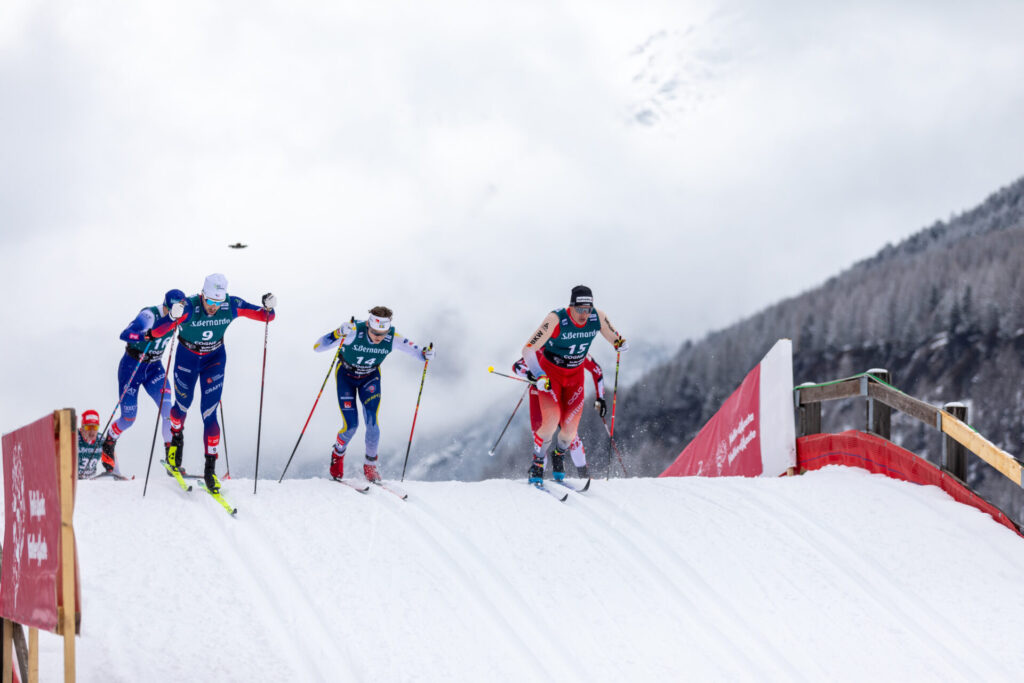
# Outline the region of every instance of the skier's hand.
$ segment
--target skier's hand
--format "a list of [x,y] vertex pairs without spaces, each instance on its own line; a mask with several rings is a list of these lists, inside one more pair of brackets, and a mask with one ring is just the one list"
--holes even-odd
[[275,295],[271,293],[267,293],[263,295],[262,300],[263,305],[266,310],[271,310],[276,308],[277,299]]
[[354,317],[352,321],[348,321],[342,324],[338,331],[340,338],[347,337],[355,328]]
[[538,378],[528,369],[526,371],[526,379],[531,383],[536,383]]
[[435,352],[431,343],[431,345],[423,349],[422,354],[425,361],[432,360],[435,356]]
[[601,418],[605,418],[607,411],[607,405],[605,399],[601,398],[596,398],[595,403],[595,408],[598,412]]
[[623,337],[619,337],[613,344],[615,348],[619,353],[623,353],[629,351],[629,345],[627,340]]
[[534,384],[539,390],[551,392],[551,383],[549,377],[546,375],[542,375],[534,380]]
[[183,316],[185,308],[183,301],[175,301],[170,308],[169,313],[171,320],[177,320]]

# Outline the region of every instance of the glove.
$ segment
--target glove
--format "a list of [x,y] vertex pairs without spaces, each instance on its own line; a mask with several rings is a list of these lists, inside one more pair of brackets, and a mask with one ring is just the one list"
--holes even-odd
[[531,383],[536,383],[537,379],[538,379],[530,370],[526,370],[526,379]]
[[542,375],[538,377],[533,381],[535,385],[539,390],[551,392],[551,385],[549,377],[546,375]]
[[185,308],[183,301],[175,301],[170,308],[169,313],[171,320],[177,320],[183,316]]
[[607,405],[605,399],[601,398],[597,398],[595,401],[595,408],[598,412],[600,417],[603,418],[606,416],[607,410]]
[[271,293],[265,293],[262,298],[262,302],[265,309],[270,310],[275,309],[277,300],[276,296]]
[[623,353],[629,351],[629,345],[627,341],[623,337],[619,337],[614,343],[614,347],[619,353]]
[[348,336],[355,328],[354,321],[348,322],[343,323],[339,329],[340,338]]
[[432,345],[423,349],[422,353],[424,360],[428,361],[433,359],[435,356],[435,352],[433,349]]

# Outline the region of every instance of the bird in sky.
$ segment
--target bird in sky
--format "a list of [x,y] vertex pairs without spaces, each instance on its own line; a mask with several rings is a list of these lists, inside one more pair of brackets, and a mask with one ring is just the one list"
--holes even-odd
[[238,242],[234,243],[236,244],[231,244],[230,243],[229,248],[236,249],[242,249],[247,247],[249,245]]

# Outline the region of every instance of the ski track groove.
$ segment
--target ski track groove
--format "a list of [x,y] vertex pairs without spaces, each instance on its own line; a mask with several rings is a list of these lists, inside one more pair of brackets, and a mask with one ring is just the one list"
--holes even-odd
[[[417,530],[435,543],[427,545],[439,559],[457,571],[476,597],[477,607],[510,636],[510,642],[515,642],[523,653],[522,659],[533,669],[538,680],[579,680],[576,667],[567,662],[559,650],[551,646],[546,638],[538,638],[528,643],[519,633],[553,633],[549,623],[537,624],[539,615],[520,606],[531,603],[504,576],[500,568],[496,566],[474,546],[468,543],[449,530],[421,495],[416,497],[416,504],[409,512],[422,511],[426,524],[412,515],[403,516],[396,511],[391,511],[400,522],[413,530]],[[511,620],[488,595],[498,592],[483,589],[479,584],[481,577],[485,577],[508,597],[507,604],[514,605],[518,614]],[[459,559],[451,553],[440,550],[456,544],[462,547],[462,559],[468,556],[479,566],[480,571],[473,571],[463,566]],[[550,671],[538,665],[538,661],[558,664],[559,671]],[[410,505],[409,501],[396,500],[390,505]],[[539,657],[537,651],[541,646],[548,651],[546,655]],[[438,528],[447,539],[439,537]]]
[[[290,658],[296,668],[295,680],[312,680],[330,681],[339,680],[338,672],[331,670],[324,672],[317,666],[324,658],[316,655],[317,648],[325,655],[335,649],[333,643],[324,643],[322,634],[326,632],[316,611],[310,607],[303,590],[295,586],[289,586],[289,592],[299,597],[286,605],[280,597],[281,585],[267,583],[265,572],[245,571],[246,567],[263,566],[257,559],[272,563],[279,570],[269,575],[280,577],[292,577],[291,568],[281,566],[281,561],[273,550],[266,549],[264,541],[248,530],[245,525],[253,522],[254,518],[239,519],[228,517],[222,507],[204,491],[194,488],[193,492],[211,500],[202,503],[210,506],[207,513],[210,518],[219,521],[224,537],[230,544],[214,544],[223,558],[235,560],[228,563],[239,583],[249,583],[248,598],[262,604],[266,611],[276,615],[276,619],[270,620],[263,618],[267,633],[274,633],[276,645],[284,645],[296,655]],[[321,626],[320,631],[305,633],[301,638],[286,625],[294,621],[302,624],[304,619]],[[340,663],[347,669],[347,680],[360,681],[346,659]],[[290,607],[301,608],[302,618],[292,620]],[[249,537],[245,544],[235,537],[241,534]],[[309,641],[314,638],[321,641],[315,649]]]
[[[277,612],[289,613],[300,612],[300,616],[290,619],[298,624],[313,623],[317,629],[304,632],[301,641],[303,651],[314,647],[321,656],[312,658],[313,662],[322,662],[326,658],[332,664],[343,666],[352,680],[361,680],[361,676],[350,663],[357,660],[351,652],[335,639],[329,638],[332,631],[319,611],[309,600],[309,588],[303,586],[296,581],[293,570],[274,548],[268,546],[265,525],[256,517],[247,517],[244,524],[238,527],[238,535],[247,537],[243,539],[232,538],[239,554],[247,553],[252,556],[257,555],[249,549],[257,549],[259,562],[253,562],[248,566],[269,567],[273,568],[269,576],[278,577],[273,585],[265,585],[271,595],[285,594],[275,599]],[[322,681],[338,680],[338,673],[332,665],[325,674],[322,664],[320,673]],[[277,581],[284,576],[288,583],[283,586]],[[229,528],[229,532],[237,529]],[[266,573],[261,571],[260,576]]]
[[[650,535],[639,521],[618,505],[611,514],[595,513],[605,524],[600,526],[593,520],[585,519],[585,523],[598,527],[609,541],[612,534],[618,539],[622,555],[656,579],[685,606],[684,614],[717,614],[732,624],[736,632],[745,633],[748,639],[759,651],[759,661],[753,661],[744,648],[734,645],[736,639],[705,619],[702,625],[717,635],[718,643],[712,642],[713,647],[722,648],[725,642],[731,646],[727,654],[744,663],[754,681],[766,678],[764,663],[773,662],[786,680],[807,680],[799,667],[777,652],[764,636],[750,629],[732,604],[701,577],[686,560],[673,551],[665,549],[662,543]],[[587,508],[611,507],[612,503],[597,496],[590,496],[589,493],[572,496],[584,500]],[[684,577],[691,586],[684,586],[669,572],[662,570],[663,565],[672,567],[675,575]],[[629,522],[629,535],[615,527],[615,522],[625,519]],[[666,561],[641,564],[637,557],[653,558],[658,555]],[[697,599],[703,604],[703,609],[698,608]],[[577,511],[583,519],[588,516],[584,513]],[[704,630],[698,628],[696,632],[704,634]],[[713,600],[703,596],[714,596]],[[695,600],[690,595],[699,596]]]
[[[790,501],[773,496],[770,502],[758,507],[762,511],[766,504],[773,512],[773,522],[803,545],[808,547],[835,565],[838,573],[852,578],[854,587],[883,609],[893,615],[916,639],[935,653],[936,659],[944,661],[964,679],[982,681],[996,680],[1007,675],[997,676],[991,669],[982,675],[970,662],[984,663],[974,653],[985,651],[944,616],[908,587],[896,584],[893,580],[863,560],[836,538],[840,535],[823,527],[813,514],[804,514]],[[751,489],[742,503],[752,508],[754,499],[764,502],[767,496]],[[911,593],[914,599],[907,598],[905,593]],[[935,629],[941,624],[941,632]]]

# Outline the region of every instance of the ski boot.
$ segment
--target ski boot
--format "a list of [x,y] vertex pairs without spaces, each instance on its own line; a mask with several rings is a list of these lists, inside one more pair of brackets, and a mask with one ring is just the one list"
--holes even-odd
[[204,478],[205,485],[210,492],[217,493],[220,491],[220,483],[215,474],[216,456],[207,455],[205,459]]
[[172,470],[177,471],[182,471],[181,465],[183,452],[183,431],[172,431],[172,437],[170,442],[167,446],[166,453],[166,461]]
[[114,472],[115,462],[115,448],[116,442],[112,437],[108,435],[103,442],[101,448],[102,452],[101,459],[101,463],[104,469],[108,473]]
[[589,475],[588,468],[586,464],[577,466],[577,474],[579,478],[584,479],[588,479]]
[[330,469],[330,476],[335,479],[342,479],[344,475],[344,454],[338,454],[332,451]]
[[557,447],[551,452],[552,468],[552,476],[555,481],[561,481],[565,479],[564,458],[566,451]]
[[535,457],[529,470],[529,484],[540,485],[543,483],[544,469],[544,461]]
[[367,480],[372,483],[381,482],[381,477],[378,472],[376,462],[364,464],[364,475]]

